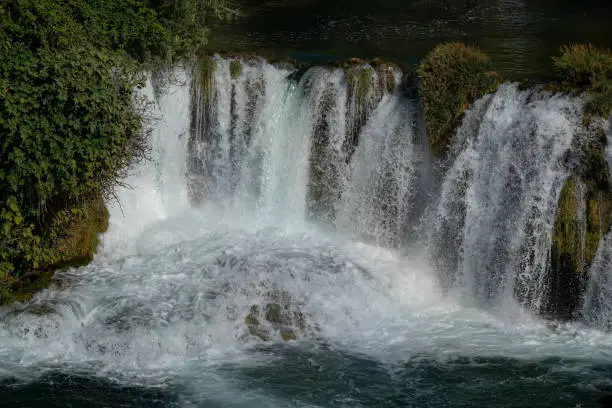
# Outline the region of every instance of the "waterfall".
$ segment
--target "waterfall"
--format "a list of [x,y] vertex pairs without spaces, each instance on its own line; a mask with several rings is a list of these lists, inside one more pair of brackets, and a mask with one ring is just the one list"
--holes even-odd
[[589,271],[589,284],[586,291],[584,301],[581,312],[583,320],[587,323],[602,329],[608,330],[612,329],[612,273],[610,265],[612,265],[612,231],[600,243],[598,250]]
[[[596,255],[588,272],[589,282],[585,294],[581,312],[581,316],[585,322],[602,329],[608,330],[612,330],[612,231],[610,231],[600,243]],[[607,145],[606,151],[607,155],[608,168],[612,178],[612,118],[610,118],[606,131]]]
[[[443,287],[485,307],[501,308],[518,303],[537,313],[556,308],[549,301],[559,295],[554,290],[557,277],[550,274],[552,234],[560,193],[575,161],[572,152],[582,132],[582,98],[551,94],[538,89],[520,90],[517,84],[504,84],[495,92],[474,103],[457,130],[448,160],[433,165],[422,126],[418,101],[399,86],[403,75],[398,68],[386,65],[353,65],[346,68],[312,67],[298,70],[284,65],[278,67],[260,58],[223,58],[215,55],[201,73],[196,70],[192,87],[192,120],[188,156],[188,177],[194,204],[213,204],[228,214],[250,218],[261,225],[295,225],[312,222],[355,240],[391,248],[426,247]],[[584,196],[581,182],[576,192]],[[439,173],[439,182],[434,182],[433,173]],[[575,201],[584,207],[583,196]]]
[[307,220],[332,224],[335,228],[384,245],[397,245],[413,220],[413,199],[418,191],[424,153],[421,143],[417,143],[417,102],[405,96],[398,87],[402,74],[397,68],[381,64],[375,68],[366,64],[344,69],[325,67],[315,67],[302,71],[276,67],[260,58],[235,60],[216,57],[211,60],[214,71],[206,83],[195,83],[192,105],[196,107],[196,125],[192,127],[189,155],[192,196],[201,201],[213,202],[233,213],[253,213],[258,219],[276,223],[298,223]]
[[529,309],[539,312],[547,291],[548,270],[552,231],[559,195],[568,174],[565,158],[574,136],[580,130],[582,101],[564,96],[554,96],[535,90],[520,91],[516,84],[504,84],[497,92],[478,101],[466,115],[457,133],[454,149],[456,157],[449,166],[442,184],[439,201],[428,222],[434,225],[429,237],[433,259],[447,288],[456,288],[469,298],[492,307],[499,307],[517,299]]
[[189,135],[189,73],[180,68],[171,73],[167,89],[156,98],[152,81],[148,81],[141,95],[152,101],[157,99],[152,111],[151,160],[147,161],[134,170],[125,183],[130,187],[120,189],[118,200],[109,202],[110,222],[109,231],[101,237],[105,252],[114,253],[122,253],[136,245],[138,237],[153,223],[173,217],[189,208],[188,192],[185,177],[187,166],[186,160]]
[[353,233],[362,238],[370,238],[382,245],[393,246],[406,241],[409,229],[418,221],[418,195],[424,187],[422,184],[426,152],[424,140],[418,140],[418,108],[415,103],[408,103],[396,97],[390,97],[383,100],[373,113],[371,119],[363,129],[360,136],[360,142],[347,169],[342,185],[342,193],[337,205],[337,226]]
[[[577,176],[583,138],[582,99],[506,84],[478,101],[465,113],[446,158],[434,159],[430,154],[417,99],[401,84],[401,70],[379,63],[295,69],[259,58],[216,57],[173,73],[162,93],[152,79],[141,93],[155,103],[151,160],[138,164],[109,207],[111,223],[91,264],[57,272],[51,285],[28,302],[0,307],[0,396],[21,406],[39,406],[51,396],[61,403],[174,407],[329,406],[488,406],[527,405],[590,406],[611,386],[612,348],[609,334],[580,323],[554,324],[523,310],[545,311],[557,276],[551,273],[551,244],[560,197],[572,192],[571,228],[588,229],[593,199],[590,182]],[[594,256],[581,312],[585,323],[612,330],[612,233],[608,233]],[[592,241],[572,244],[584,258]],[[101,389],[111,396],[100,403]]]

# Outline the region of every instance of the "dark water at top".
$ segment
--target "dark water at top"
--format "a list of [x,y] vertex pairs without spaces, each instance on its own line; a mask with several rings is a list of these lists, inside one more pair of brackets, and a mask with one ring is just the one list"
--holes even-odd
[[612,46],[612,1],[606,0],[528,0],[357,0],[349,1],[327,0],[250,0],[244,9],[246,16],[233,22],[216,28],[211,45],[217,50],[275,52],[301,58],[326,59],[336,57],[383,57],[404,64],[414,63],[439,42],[460,41],[479,46],[491,56],[498,71],[511,76],[545,77],[551,75],[551,56],[557,54],[559,46],[567,43],[588,41],[601,46]]

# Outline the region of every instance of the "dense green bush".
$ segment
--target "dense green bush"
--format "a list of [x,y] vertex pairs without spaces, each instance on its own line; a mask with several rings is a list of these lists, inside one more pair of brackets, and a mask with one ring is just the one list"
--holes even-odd
[[555,67],[561,74],[567,86],[589,91],[591,95],[584,109],[588,116],[596,115],[607,118],[612,112],[612,51],[596,47],[591,44],[574,44],[561,47],[560,56],[553,58]]
[[0,4],[0,148],[0,304],[18,296],[15,292],[36,274],[58,266],[90,260],[97,246],[97,233],[106,230],[107,216],[102,199],[112,196],[114,187],[121,183],[130,164],[147,156],[147,145],[145,124],[147,105],[133,93],[142,83],[142,71],[148,67],[170,63],[199,50],[206,42],[206,23],[209,13],[219,15],[229,12],[223,0],[6,0]]
[[485,94],[496,89],[500,82],[496,74],[491,71],[490,59],[476,48],[460,43],[448,43],[437,46],[421,61],[418,70],[420,81],[419,91],[423,113],[432,152],[437,157],[442,156],[445,152],[454,130],[463,114],[470,104]]

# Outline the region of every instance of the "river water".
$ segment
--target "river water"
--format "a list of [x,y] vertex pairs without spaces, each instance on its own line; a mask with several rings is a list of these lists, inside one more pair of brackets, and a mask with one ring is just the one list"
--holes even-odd
[[[53,285],[30,302],[0,309],[0,394],[2,407],[236,407],[593,407],[612,390],[612,338],[603,325],[545,321],[534,314],[545,291],[546,246],[559,190],[567,174],[560,162],[581,122],[581,99],[520,90],[511,83],[475,104],[458,132],[457,159],[433,190],[436,178],[418,126],[415,101],[396,89],[377,84],[366,97],[368,108],[356,107],[342,71],[313,68],[299,78],[262,60],[244,61],[240,76],[231,78],[228,60],[218,58],[210,95],[190,87],[189,72],[179,71],[167,90],[155,98],[151,84],[145,91],[156,104],[152,160],[133,170],[128,189],[118,191],[118,202],[109,203],[112,223],[91,266],[59,272]],[[358,112],[367,118],[357,129],[359,144],[350,150],[343,141]],[[596,281],[608,291],[603,247]],[[609,313],[586,306],[589,312],[607,322]],[[283,321],[266,314],[272,307],[282,308]],[[319,201],[332,203],[324,207],[311,206],[314,193]],[[532,254],[518,263],[525,245]],[[538,158],[517,168],[528,157]]]
[[552,72],[551,56],[557,55],[560,45],[572,42],[591,42],[601,46],[610,46],[612,42],[610,23],[612,16],[612,2],[593,0],[578,1],[558,0],[429,0],[407,1],[403,0],[353,1],[307,0],[267,1],[253,0],[246,3],[252,5],[243,9],[245,17],[215,28],[210,45],[220,51],[252,51],[285,55],[321,63],[334,58],[362,57],[367,58],[382,57],[404,65],[414,64],[437,44],[448,41],[461,41],[479,46],[492,58],[496,70],[514,78],[548,78]]

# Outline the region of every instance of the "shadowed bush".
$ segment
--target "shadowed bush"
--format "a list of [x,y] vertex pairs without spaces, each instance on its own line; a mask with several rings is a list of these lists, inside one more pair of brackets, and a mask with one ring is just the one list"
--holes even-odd
[[566,86],[590,92],[590,98],[585,107],[585,113],[589,116],[598,116],[606,118],[612,113],[612,52],[607,49],[597,47],[591,44],[574,44],[561,47],[559,57],[553,57],[555,67],[562,77]]
[[488,93],[493,91],[499,86],[500,82],[496,74],[491,71],[490,59],[476,48],[459,43],[448,43],[435,47],[421,62],[418,69],[420,80],[420,92],[421,103],[431,149],[434,156],[441,157],[445,153],[454,131],[466,109],[477,99]]

